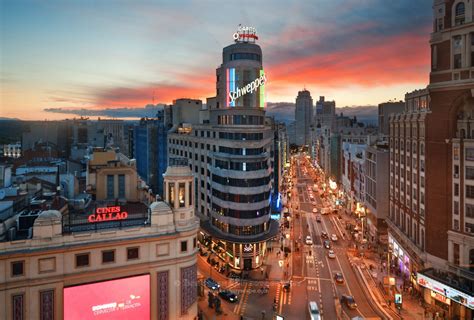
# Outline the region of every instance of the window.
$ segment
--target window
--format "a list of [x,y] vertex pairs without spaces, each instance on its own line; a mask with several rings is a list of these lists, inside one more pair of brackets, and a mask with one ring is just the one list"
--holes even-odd
[[187,241],[181,241],[181,252],[186,252],[187,250]]
[[456,69],[462,68],[462,57],[460,53],[454,55],[454,59],[453,60],[454,64],[453,68]]
[[115,250],[109,250],[105,251],[102,251],[102,263],[110,263],[115,262]]
[[459,244],[455,243],[453,243],[453,262],[454,264],[459,266],[460,262],[460,248]]
[[458,219],[454,219],[453,222],[453,229],[455,230],[459,230],[459,221]]
[[455,160],[459,160],[459,147],[454,147],[453,150],[453,156]]
[[455,215],[458,215],[459,213],[459,203],[458,201],[454,201],[453,204],[454,204],[453,207],[453,211]]
[[121,198],[125,198],[125,175],[121,174],[118,177],[119,188],[119,192],[118,197]]
[[15,261],[11,263],[11,271],[12,277],[16,276],[20,276],[24,275],[24,261]]
[[188,198],[189,204],[187,205],[192,206],[192,185],[190,182],[188,192]]
[[467,166],[466,169],[466,174],[465,178],[470,180],[474,179],[474,167],[470,166]]
[[454,186],[454,196],[459,196],[459,184],[455,183]]
[[456,17],[460,16],[464,16],[465,14],[465,6],[464,2],[461,2],[457,4],[455,10],[455,15]]
[[474,198],[474,186],[468,185],[466,185],[466,198]]
[[185,205],[185,183],[179,183],[178,194],[179,207],[184,207]]
[[107,198],[109,199],[113,199],[114,197],[114,176],[112,175],[107,175]]
[[474,205],[472,204],[466,204],[465,209],[465,213],[466,217],[470,218],[474,218]]
[[23,320],[24,318],[24,294],[17,294],[12,296],[12,319],[15,320]]
[[173,181],[168,183],[168,188],[169,200],[171,207],[174,207],[175,199],[175,190]]
[[76,263],[76,267],[84,267],[89,266],[89,262],[90,254],[88,253],[85,253],[81,254],[77,254],[75,257]]
[[139,259],[139,248],[137,247],[133,247],[135,248],[127,248],[127,260],[134,260]]
[[466,148],[465,151],[465,159],[470,161],[474,161],[474,148]]
[[54,290],[46,290],[40,292],[40,320],[53,320],[54,318]]
[[193,239],[193,248],[196,248],[197,246],[197,239],[195,236]]

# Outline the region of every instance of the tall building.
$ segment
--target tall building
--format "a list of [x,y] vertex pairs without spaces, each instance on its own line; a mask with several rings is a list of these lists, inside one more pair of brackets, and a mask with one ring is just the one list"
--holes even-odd
[[365,201],[364,203],[365,207],[367,238],[370,242],[374,242],[379,241],[386,244],[388,240],[387,235],[387,226],[385,221],[388,216],[389,208],[389,156],[388,141],[379,141],[368,146],[365,151]]
[[448,318],[472,319],[474,306],[474,231],[471,227],[474,221],[471,208],[474,204],[474,181],[471,174],[472,157],[474,101],[474,30],[472,1],[435,0],[433,7],[434,18],[431,39],[431,64],[430,83],[427,88],[407,94],[404,114],[391,117],[390,126],[390,198],[389,239],[394,263],[412,280],[416,288],[424,293],[424,300],[435,308],[441,304],[448,312]]
[[164,110],[159,110],[156,119],[141,119],[138,125],[133,127],[133,156],[136,160],[137,169],[138,173],[142,178],[152,189],[156,194],[163,195],[163,175],[167,166],[167,133],[171,126],[171,119],[166,119]]
[[303,91],[299,91],[296,99],[295,118],[296,121],[295,128],[296,143],[298,146],[311,145],[311,128],[313,117],[313,101],[310,92],[305,89]]
[[[73,319],[98,317],[128,319],[197,319],[197,233],[199,225],[194,213],[193,178],[185,159],[170,159],[170,166],[165,174],[164,183],[168,191],[163,202],[138,201],[134,196],[137,180],[125,185],[125,198],[118,202],[108,199],[83,201],[68,205],[66,199],[59,197],[42,198],[31,202],[25,211],[17,212],[3,221],[10,229],[0,228],[0,267],[3,271],[0,277],[0,319]],[[120,175],[124,169],[114,161],[107,161],[107,175]],[[98,195],[108,193],[109,184],[99,182],[96,186]],[[99,160],[106,161],[112,154],[103,152],[92,160],[97,165]],[[136,177],[136,173],[125,179]]]
[[382,103],[378,105],[378,120],[379,134],[387,136],[389,135],[389,120],[391,114],[396,114],[404,112],[405,104],[402,100],[398,102],[388,102]]
[[271,152],[274,135],[271,126],[265,124],[265,88],[266,78],[262,64],[262,49],[255,43],[256,33],[237,33],[238,36],[234,43],[223,49],[223,62],[216,71],[216,97],[208,98],[205,106],[195,100],[183,99],[178,104],[173,105],[173,126],[168,136],[168,156],[180,155],[189,159],[189,164],[195,175],[195,208],[201,218],[201,241],[224,263],[234,268],[247,270],[261,266],[267,247],[267,241],[278,234],[278,222],[270,219],[270,208],[272,188]]
[[335,112],[336,106],[335,101],[327,101],[325,100],[325,96],[320,96],[318,101],[316,103],[316,108],[315,121],[316,125],[318,124],[322,126],[327,126],[332,127],[335,119],[336,117],[336,110]]

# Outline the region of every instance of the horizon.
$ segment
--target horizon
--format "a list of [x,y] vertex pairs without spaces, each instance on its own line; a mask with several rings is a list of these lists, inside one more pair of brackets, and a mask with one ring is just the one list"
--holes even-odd
[[[236,10],[230,5],[210,1],[199,5],[185,1],[178,3],[120,3],[110,7],[106,1],[76,3],[56,1],[41,3],[26,1],[2,1],[1,38],[3,50],[0,99],[2,107],[0,116],[27,120],[64,119],[66,110],[73,109],[97,110],[115,108],[142,108],[148,104],[169,104],[175,99],[186,97],[203,100],[215,95],[215,69],[221,62],[222,48],[232,43],[232,36],[239,23],[256,27],[263,53],[263,64],[268,76],[267,101],[294,103],[298,91],[307,88],[315,101],[321,94],[341,107],[374,105],[391,100],[404,100],[404,93],[427,86],[430,62],[428,41],[431,27],[431,5],[429,1],[414,4],[407,0],[391,4],[380,1],[321,1],[316,4],[298,3],[287,6],[282,2],[272,3],[274,14],[266,14],[268,2],[255,5],[250,10],[243,6]],[[195,17],[191,12],[201,12]]]

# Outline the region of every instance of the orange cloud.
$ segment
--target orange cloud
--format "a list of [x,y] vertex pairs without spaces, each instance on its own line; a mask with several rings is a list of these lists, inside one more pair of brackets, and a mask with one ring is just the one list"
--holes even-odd
[[370,45],[363,43],[358,47],[325,54],[316,53],[306,57],[293,60],[286,60],[276,65],[272,65],[268,68],[269,78],[276,87],[282,88],[286,84],[315,85],[319,87],[345,87],[355,85],[368,87],[373,86],[383,86],[404,83],[412,83],[416,82],[427,83],[429,68],[429,47],[427,43],[427,36],[415,34],[403,34],[388,38],[383,42]]
[[180,98],[187,98],[204,99],[207,97],[215,95],[215,81],[214,77],[207,76],[199,77],[194,77],[190,76],[188,82],[182,81],[180,84],[168,83],[148,84],[144,86],[131,88],[123,87],[119,87],[101,90],[97,94],[97,99],[96,103],[98,107],[141,107],[147,104],[152,103],[154,98],[155,103],[170,103],[174,100]]

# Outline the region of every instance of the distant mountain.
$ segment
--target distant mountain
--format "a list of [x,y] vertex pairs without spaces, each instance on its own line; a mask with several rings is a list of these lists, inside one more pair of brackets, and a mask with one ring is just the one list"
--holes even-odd
[[[367,124],[377,125],[378,117],[378,110],[377,106],[348,106],[340,108],[336,108],[336,112],[339,116],[341,113],[345,116],[353,117],[356,116],[358,120]],[[282,121],[286,123],[289,123],[295,120],[295,103],[287,102],[278,102],[276,103],[268,102],[266,111],[266,115],[275,117],[276,120]]]
[[295,120],[295,105],[294,103],[286,102],[279,102],[275,103],[269,102],[267,103],[266,114],[267,116],[271,116],[275,117],[276,120],[286,122],[284,123],[288,123]]
[[378,106],[347,106],[340,108],[336,108],[336,112],[339,116],[341,113],[345,116],[353,117],[356,116],[358,121],[368,124],[377,125],[378,123]]
[[20,119],[16,118],[0,117],[0,121],[21,121]]

